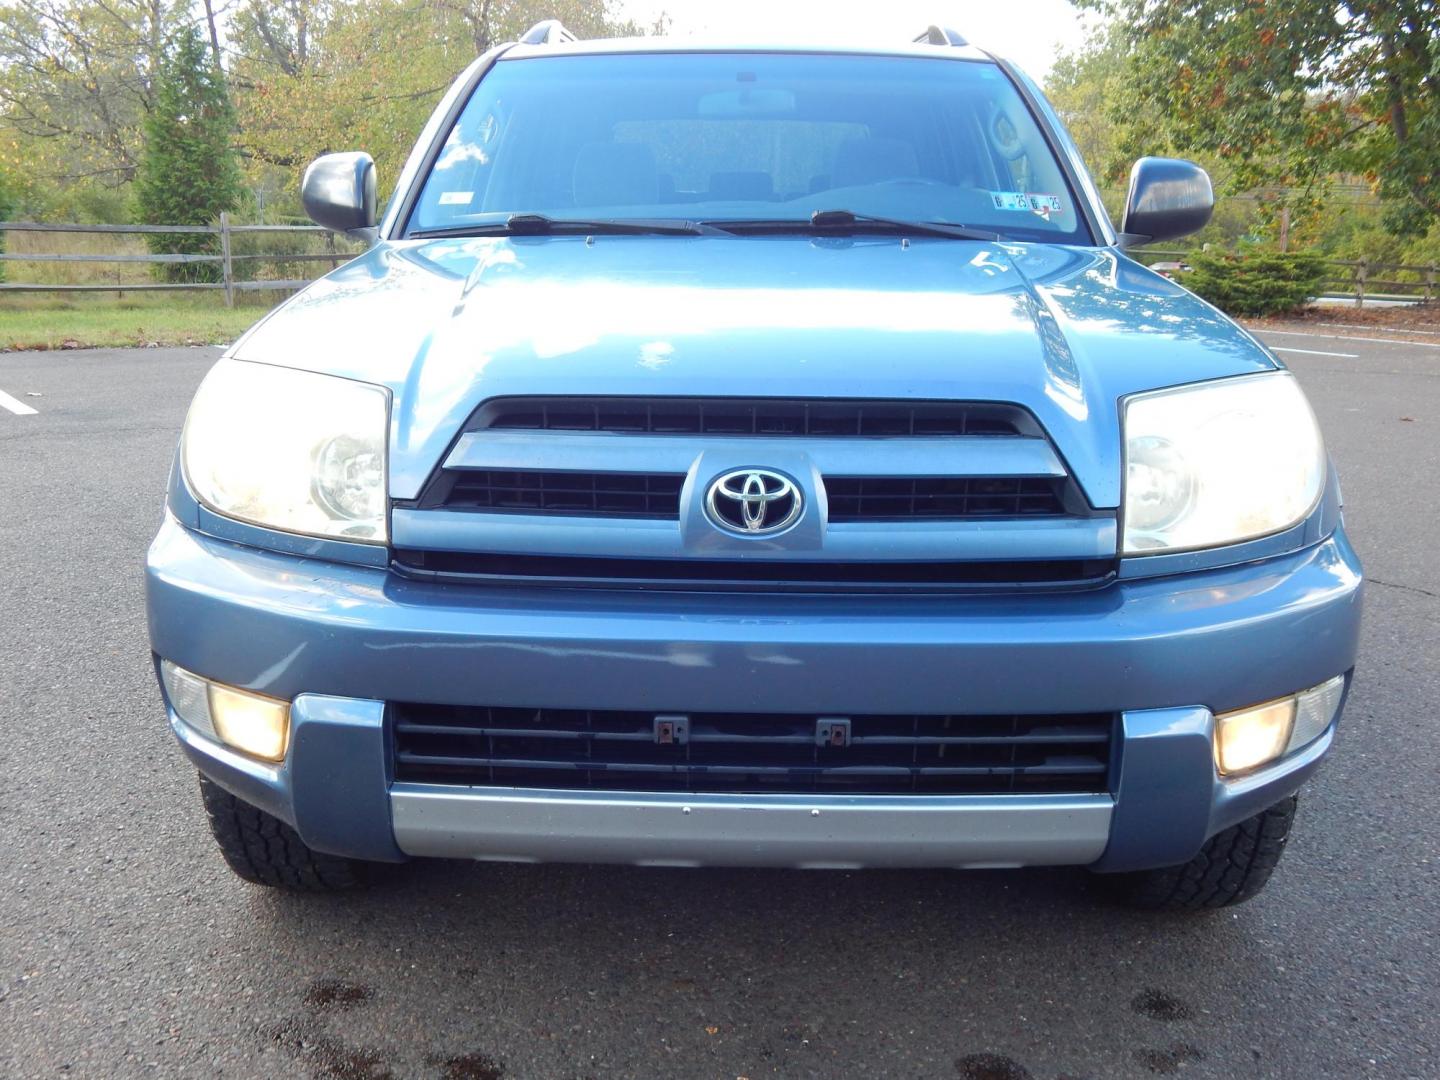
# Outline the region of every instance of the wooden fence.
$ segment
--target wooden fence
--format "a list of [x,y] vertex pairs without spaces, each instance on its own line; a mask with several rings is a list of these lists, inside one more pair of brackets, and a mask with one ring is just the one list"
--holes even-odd
[[[1440,296],[1440,264],[1416,265],[1362,260],[1345,260],[1325,259],[1324,264],[1336,271],[1322,283],[1326,286],[1325,298],[1353,298],[1357,307],[1363,307],[1365,299],[1408,300],[1428,303]],[[1183,261],[1191,254],[1186,251],[1170,251],[1145,248],[1132,253],[1148,265],[1158,261]],[[1399,275],[1410,275],[1408,280],[1400,280]]]
[[[80,254],[0,253],[0,261],[19,262],[180,264],[212,263],[220,266],[220,282],[161,282],[98,284],[35,284],[0,282],[0,292],[121,292],[159,290],[223,290],[226,307],[233,306],[236,292],[268,290],[292,291],[304,287],[312,279],[237,280],[236,264],[266,261],[282,263],[327,262],[333,268],[354,255],[337,249],[335,233],[317,226],[291,225],[234,225],[223,212],[216,226],[47,224],[23,222],[0,222],[0,232],[17,232],[161,235],[166,234],[205,234],[219,236],[219,254]],[[1430,302],[1440,295],[1440,264],[1414,265],[1361,260],[1324,260],[1335,272],[1326,282],[1326,296],[1353,298],[1358,308],[1368,299],[1401,299]],[[325,252],[269,253],[233,253],[232,237],[257,233],[323,234]],[[1143,248],[1134,254],[1147,263],[1185,260],[1189,252]]]
[[[0,292],[134,292],[160,290],[223,290],[226,307],[234,306],[236,292],[269,290],[292,291],[305,287],[311,279],[237,279],[236,264],[266,261],[274,263],[327,262],[332,269],[352,257],[354,253],[337,250],[335,232],[316,226],[290,225],[232,225],[228,213],[222,213],[216,226],[164,225],[52,224],[28,222],[0,222],[0,233],[11,232],[100,234],[105,235],[151,235],[198,234],[219,236],[218,254],[146,254],[74,253],[56,254],[0,252],[0,261],[10,262],[184,264],[219,264],[220,280],[209,282],[160,282],[100,284],[57,284],[0,282]],[[231,240],[235,235],[261,233],[324,234],[325,252],[235,254]]]

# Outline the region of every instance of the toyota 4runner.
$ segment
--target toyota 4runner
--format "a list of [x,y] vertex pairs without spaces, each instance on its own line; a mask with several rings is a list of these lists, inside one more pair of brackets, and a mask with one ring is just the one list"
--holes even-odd
[[354,885],[375,865],[419,857],[817,868],[1088,866],[1142,906],[1209,908],[1253,896],[1281,856],[1300,786],[1329,750],[1355,662],[1363,576],[1342,525],[1340,490],[1305,395],[1274,354],[1214,309],[1125,254],[1135,244],[1193,233],[1212,211],[1210,180],[1192,163],[1149,157],[1136,164],[1118,232],[1053,108],[1021,71],[938,27],[894,49],[707,47],[658,39],[580,42],[549,22],[476,60],[436,107],[377,221],[374,163],[362,152],[323,156],[306,173],[302,197],[317,223],[367,238],[369,251],[301,291],[245,335],[208,373],[189,412],[147,572],[151,642],[171,728],[198,771],[211,827],[232,869],[261,884],[320,889]]

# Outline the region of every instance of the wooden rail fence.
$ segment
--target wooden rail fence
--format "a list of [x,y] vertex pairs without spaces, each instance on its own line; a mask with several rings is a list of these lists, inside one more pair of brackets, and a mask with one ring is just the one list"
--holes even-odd
[[[333,270],[353,255],[336,249],[336,233],[318,226],[290,225],[234,225],[223,212],[216,226],[158,225],[62,224],[27,222],[0,222],[0,233],[12,232],[129,235],[205,234],[219,236],[219,254],[121,254],[0,252],[0,261],[42,263],[219,264],[221,280],[212,282],[165,282],[84,284],[0,283],[0,292],[131,292],[163,290],[223,290],[226,307],[233,307],[236,292],[269,290],[292,291],[305,287],[312,279],[238,280],[236,274],[236,263],[277,262],[328,262]],[[232,242],[234,235],[260,233],[324,234],[325,252],[269,253],[234,253]]]
[[[1353,298],[1357,307],[1363,307],[1365,299],[1406,300],[1428,303],[1440,296],[1440,264],[1419,265],[1360,260],[1325,259],[1323,264],[1338,271],[1324,281],[1326,297]],[[1136,257],[1148,264],[1158,261],[1183,261],[1191,254],[1186,251],[1160,250],[1145,248],[1135,252]],[[1398,274],[1413,274],[1413,280],[1398,280]],[[1385,276],[1376,278],[1376,272]]]
[[[0,222],[0,233],[15,232],[159,235],[168,234],[205,234],[219,236],[219,254],[80,254],[0,253],[0,261],[16,262],[181,264],[211,263],[220,265],[220,282],[162,282],[99,284],[39,284],[0,282],[0,292],[121,292],[159,290],[223,290],[226,306],[233,306],[236,292],[267,290],[292,291],[304,287],[312,279],[236,280],[235,264],[253,262],[328,262],[333,269],[352,255],[336,249],[336,233],[318,226],[294,225],[234,225],[223,212],[216,226],[161,225],[53,224],[26,222]],[[1360,260],[1323,260],[1338,272],[1325,281],[1328,296],[1353,297],[1358,308],[1368,299],[1408,299],[1430,303],[1440,294],[1440,264],[1414,265]],[[325,252],[269,253],[234,253],[231,239],[237,235],[260,233],[324,234]],[[1143,262],[1184,261],[1188,251],[1144,249],[1135,253]],[[1397,274],[1412,274],[1413,280],[1398,280]]]

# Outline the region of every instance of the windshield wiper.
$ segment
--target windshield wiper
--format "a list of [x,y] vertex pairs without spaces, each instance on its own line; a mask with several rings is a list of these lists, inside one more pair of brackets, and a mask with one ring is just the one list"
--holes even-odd
[[816,210],[807,221],[800,219],[715,219],[700,223],[729,232],[752,234],[765,233],[841,234],[859,232],[911,236],[925,236],[994,242],[1000,239],[999,233],[938,222],[908,221],[855,213],[846,209]]
[[409,238],[435,238],[481,236],[565,235],[704,235],[715,230],[693,222],[674,219],[614,219],[582,220],[550,217],[534,213],[516,213],[503,220],[445,228],[413,230],[408,234]]

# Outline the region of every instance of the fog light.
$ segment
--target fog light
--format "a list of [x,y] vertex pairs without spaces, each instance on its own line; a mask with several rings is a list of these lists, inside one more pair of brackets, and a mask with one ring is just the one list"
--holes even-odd
[[206,736],[250,755],[270,761],[282,761],[288,747],[289,723],[289,703],[212,682],[166,660],[161,660],[161,674],[170,705],[183,722]]
[[289,705],[285,702],[212,683],[209,688],[209,706],[215,732],[223,742],[241,751],[266,760],[279,761],[284,758],[288,741]]
[[1297,707],[1294,728],[1286,748],[1287,753],[1307,745],[1325,732],[1334,720],[1339,709],[1345,685],[1345,676],[1337,676],[1297,695]]
[[1296,714],[1296,698],[1287,698],[1216,717],[1215,738],[1215,759],[1219,772],[1226,775],[1244,772],[1273,760],[1284,752],[1289,742]]

